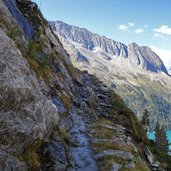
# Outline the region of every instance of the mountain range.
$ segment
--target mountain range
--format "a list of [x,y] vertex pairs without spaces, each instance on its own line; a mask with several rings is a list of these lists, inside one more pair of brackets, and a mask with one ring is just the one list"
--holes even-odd
[[144,46],[139,46],[135,43],[132,43],[127,46],[123,43],[117,42],[104,36],[99,35],[91,32],[86,29],[72,26],[60,21],[54,22],[50,20],[49,24],[54,32],[58,35],[65,49],[70,56],[72,62],[74,66],[81,70],[86,70],[90,73],[95,75],[102,81],[111,88],[115,90],[124,100],[129,107],[136,113],[140,119],[144,110],[147,109],[150,114],[150,118],[152,126],[159,120],[162,124],[167,125],[170,129],[171,125],[171,79],[166,68],[164,64],[160,58],[150,47]]

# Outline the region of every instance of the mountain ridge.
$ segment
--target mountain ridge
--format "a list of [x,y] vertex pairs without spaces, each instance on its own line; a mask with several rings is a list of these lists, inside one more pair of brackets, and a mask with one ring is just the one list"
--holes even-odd
[[[149,70],[153,72],[158,72],[162,71],[168,74],[167,70],[164,64],[160,58],[156,53],[152,51],[150,47],[146,46],[139,46],[135,43],[132,43],[128,45],[128,46],[120,42],[110,39],[105,36],[102,36],[98,34],[90,32],[90,31],[84,28],[81,28],[66,24],[60,21],[52,22],[53,21],[49,22],[49,23],[53,30],[57,32],[59,35],[68,40],[69,40],[82,44],[87,49],[91,51],[92,51],[97,48],[99,48],[106,53],[114,56],[128,58],[134,65],[138,65],[143,69]],[[141,55],[145,52],[146,52],[146,56]],[[136,53],[135,52],[140,54],[137,55],[133,55]]]

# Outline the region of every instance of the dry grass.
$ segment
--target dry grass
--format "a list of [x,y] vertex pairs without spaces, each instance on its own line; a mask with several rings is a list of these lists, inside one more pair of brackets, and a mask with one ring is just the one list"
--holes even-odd
[[40,156],[38,152],[38,150],[40,146],[41,145],[35,145],[34,143],[34,145],[26,147],[24,150],[24,152],[20,155],[18,157],[19,160],[25,161],[27,165],[28,165],[30,169],[35,171],[39,171],[41,166],[41,161]]
[[34,70],[36,74],[38,77],[42,77],[45,81],[46,82],[48,82],[51,76],[51,70],[49,66],[46,66],[42,67],[35,59],[31,58],[27,59],[30,66],[32,70]]
[[121,146],[118,142],[110,141],[109,139],[109,141],[94,143],[92,143],[92,145],[94,148],[95,152],[97,152],[97,153],[102,151],[105,150],[110,150],[108,149],[115,150],[119,150],[127,152],[134,152],[134,150],[133,146],[129,145],[127,145]]
[[92,128],[96,131],[95,132],[93,135],[94,138],[111,139],[116,135],[116,131],[111,129],[105,128],[101,126],[96,126]]
[[134,161],[135,167],[133,168],[128,168],[125,166],[124,166],[119,170],[122,171],[150,171],[150,170],[146,163],[140,159],[139,158],[139,157],[136,158],[135,156],[133,160]]
[[60,96],[60,99],[64,105],[68,110],[71,110],[72,106],[72,102],[69,96],[63,94],[63,95]]
[[108,125],[113,126],[113,125],[112,121],[106,120],[107,119],[102,119],[98,121],[90,126],[91,129],[95,130],[95,134],[94,132],[92,136],[95,138],[111,139],[118,133],[115,131],[115,130],[107,128],[106,128],[102,125]]
[[97,152],[97,153],[105,150],[114,149],[119,149],[119,147],[118,143],[109,141],[105,141],[107,142],[97,143],[92,143],[92,145],[94,148],[95,152]]
[[107,120],[103,118],[103,119],[98,120],[97,122],[91,125],[92,128],[97,126],[108,125],[113,126],[114,125],[112,121],[108,120]]
[[123,165],[129,164],[127,163],[130,161],[125,160],[121,159],[123,158],[110,156],[106,156],[104,157],[103,157],[99,159],[100,169],[102,171],[106,171],[111,170],[112,165],[113,163],[117,163]]

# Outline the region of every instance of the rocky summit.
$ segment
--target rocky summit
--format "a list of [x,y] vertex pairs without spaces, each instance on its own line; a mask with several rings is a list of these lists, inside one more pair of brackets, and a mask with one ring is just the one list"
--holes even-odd
[[[125,104],[121,98],[93,75],[85,71],[80,71],[73,67],[69,56],[63,46],[59,38],[51,29],[39,10],[37,5],[29,0],[1,0],[0,3],[0,94],[0,171],[101,171],[148,171],[152,170],[157,171],[164,171],[161,165],[156,159],[148,147],[149,142],[146,137],[146,133],[143,127],[133,112]],[[127,47],[118,43],[117,46],[123,47],[122,51],[116,50],[117,53],[127,56],[129,52],[126,52]],[[81,61],[88,63],[91,62],[80,52]],[[106,60],[111,60],[109,56],[104,55]],[[159,66],[163,65],[158,63],[158,69],[165,69]],[[87,41],[88,49],[92,49]]]
[[100,35],[92,33],[85,29],[69,25],[60,21],[54,22],[50,21],[49,24],[54,31],[59,37],[65,49],[69,55],[73,65],[82,71],[87,70],[91,74],[95,75],[110,88],[116,91],[124,100],[127,105],[136,113],[139,118],[141,118],[145,108],[149,111],[150,115],[151,126],[153,127],[158,119],[162,125],[163,124],[169,128],[167,129],[171,128],[171,114],[170,116],[171,110],[171,78],[168,73],[165,66],[158,55],[154,52],[148,47],[143,46],[139,46],[135,43],[132,43],[127,46],[122,43],[112,40]]

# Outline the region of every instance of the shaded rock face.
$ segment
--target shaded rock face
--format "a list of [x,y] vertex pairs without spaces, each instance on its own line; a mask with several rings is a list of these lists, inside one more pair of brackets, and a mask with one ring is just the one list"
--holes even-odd
[[27,35],[31,38],[34,36],[35,32],[34,28],[33,27],[28,21],[21,13],[16,6],[16,1],[3,0],[4,4],[8,7],[13,16],[20,25]]
[[47,171],[62,171],[67,170],[68,164],[67,157],[65,153],[65,149],[60,139],[61,138],[55,138],[52,142],[48,143],[45,144],[43,148],[42,154],[41,154],[43,159],[43,163],[42,170]]

